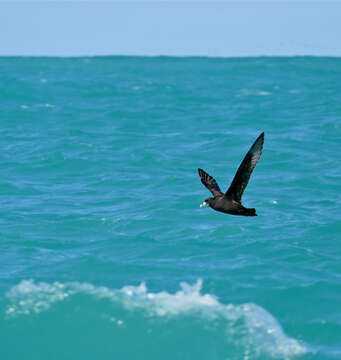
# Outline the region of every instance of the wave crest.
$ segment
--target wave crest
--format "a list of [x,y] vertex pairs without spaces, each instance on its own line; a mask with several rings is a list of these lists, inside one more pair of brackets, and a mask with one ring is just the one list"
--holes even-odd
[[154,293],[148,290],[146,284],[142,283],[138,286],[125,286],[121,289],[112,289],[87,283],[69,282],[63,284],[58,282],[50,283],[36,283],[31,280],[26,280],[11,289],[6,295],[10,302],[6,310],[6,316],[11,317],[46,311],[54,304],[68,299],[74,295],[79,294],[107,300],[119,307],[124,311],[131,313],[137,310],[141,312],[148,318],[170,319],[181,316],[192,317],[200,320],[201,326],[220,323],[212,331],[224,332],[227,343],[233,341],[234,345],[239,346],[255,354],[265,354],[275,357],[289,358],[294,355],[300,355],[306,353],[306,347],[298,341],[286,335],[278,322],[271,314],[261,307],[252,303],[239,305],[223,304],[212,294],[201,294],[202,280],[199,280],[194,284],[181,283],[178,291],[172,294],[164,291]]

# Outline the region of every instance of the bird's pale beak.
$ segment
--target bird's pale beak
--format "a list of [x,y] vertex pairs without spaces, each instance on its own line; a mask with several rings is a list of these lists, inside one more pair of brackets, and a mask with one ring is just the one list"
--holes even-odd
[[200,208],[203,207],[207,206],[209,204],[204,201],[201,205],[200,203]]

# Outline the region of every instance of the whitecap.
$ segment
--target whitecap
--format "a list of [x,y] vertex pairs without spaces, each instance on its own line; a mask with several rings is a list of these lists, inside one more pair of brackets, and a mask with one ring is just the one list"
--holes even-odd
[[240,91],[240,95],[243,96],[268,96],[272,94],[271,92],[262,90],[256,90],[244,89]]
[[38,104],[39,107],[51,108],[55,108],[55,105],[49,104],[50,103],[47,103],[43,104]]
[[101,220],[104,224],[104,222],[115,223],[119,222],[123,219],[119,218],[110,218],[102,217]]
[[271,92],[265,91],[259,91],[254,93],[257,95],[264,96],[272,95],[271,94]]
[[[10,303],[7,307],[6,312],[7,317],[26,315],[47,311],[53,304],[63,301],[75,294],[84,294],[100,299],[106,299],[115,304],[121,306],[129,312],[137,310],[142,311],[147,317],[170,318],[183,315],[202,319],[205,323],[216,320],[223,321],[226,335],[229,339],[236,338],[239,344],[246,349],[250,349],[258,354],[266,353],[271,356],[287,359],[295,355],[300,355],[307,352],[306,346],[301,342],[287,336],[274,316],[257,304],[250,303],[238,305],[221,303],[216,296],[209,294],[201,294],[202,280],[199,279],[196,283],[192,285],[182,282],[178,291],[172,294],[166,291],[154,292],[149,291],[145,283],[135,286],[125,286],[121,289],[112,289],[87,283],[69,282],[63,284],[58,282],[50,283],[36,283],[31,280],[23,281],[9,291],[6,295]],[[124,320],[112,316],[107,319],[119,325],[124,325]]]

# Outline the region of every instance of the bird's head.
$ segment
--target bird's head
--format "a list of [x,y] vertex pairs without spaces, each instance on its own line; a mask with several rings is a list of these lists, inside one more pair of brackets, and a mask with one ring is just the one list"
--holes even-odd
[[211,202],[213,199],[214,198],[207,198],[201,205],[200,203],[200,207],[210,206]]

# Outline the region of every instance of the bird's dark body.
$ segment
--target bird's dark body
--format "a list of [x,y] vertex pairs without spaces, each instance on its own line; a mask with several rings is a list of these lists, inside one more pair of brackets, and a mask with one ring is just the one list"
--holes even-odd
[[201,206],[209,205],[213,209],[220,212],[233,215],[248,216],[257,216],[255,208],[246,208],[243,206],[241,201],[243,193],[249,181],[252,172],[261,156],[264,142],[264,133],[262,133],[256,140],[247,153],[239,167],[231,184],[227,191],[223,193],[220,188],[215,179],[200,168],[198,170],[201,181],[206,188],[212,193],[214,197],[206,199]]
[[220,212],[233,215],[246,216],[257,216],[256,211],[254,208],[246,208],[240,204],[239,203],[227,198],[224,194],[223,196],[216,197],[207,199],[206,202],[208,202],[209,206],[215,210],[219,212]]

